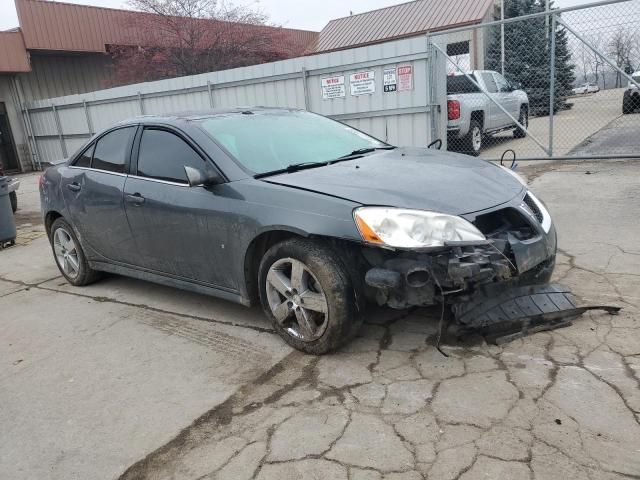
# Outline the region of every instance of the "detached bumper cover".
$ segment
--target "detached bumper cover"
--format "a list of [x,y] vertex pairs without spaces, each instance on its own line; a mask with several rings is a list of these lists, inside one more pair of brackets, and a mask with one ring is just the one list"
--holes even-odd
[[619,314],[620,307],[601,306],[577,307],[575,298],[569,289],[559,284],[539,285],[511,288],[504,290],[493,285],[477,291],[468,302],[456,304],[452,308],[455,319],[460,328],[460,334],[470,333],[483,335],[488,343],[501,344],[535,333],[570,326],[574,320],[589,310],[604,310],[613,315]]

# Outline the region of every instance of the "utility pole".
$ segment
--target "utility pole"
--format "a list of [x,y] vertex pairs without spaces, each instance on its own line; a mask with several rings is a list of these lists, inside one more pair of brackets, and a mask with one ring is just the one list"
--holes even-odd
[[501,27],[501,72],[504,77],[505,74],[505,31],[504,18],[505,20],[504,0],[501,0],[501,22],[502,20]]
[[547,43],[548,46],[549,35],[550,17],[550,0],[545,0],[545,13],[546,11],[545,20],[545,32]]

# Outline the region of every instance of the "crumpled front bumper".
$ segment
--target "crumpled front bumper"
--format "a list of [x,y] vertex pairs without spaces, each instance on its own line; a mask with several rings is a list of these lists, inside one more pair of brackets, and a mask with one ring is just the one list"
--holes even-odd
[[488,240],[486,244],[447,247],[434,251],[385,251],[378,249],[368,249],[363,253],[371,266],[366,273],[365,280],[371,295],[378,304],[400,309],[415,306],[427,306],[436,304],[446,297],[448,302],[453,304],[468,301],[470,297],[479,287],[489,284],[501,284],[505,287],[549,283],[554,269],[557,246],[556,231],[546,208],[539,209],[524,192],[510,202],[491,209],[462,217],[473,223],[484,233]]

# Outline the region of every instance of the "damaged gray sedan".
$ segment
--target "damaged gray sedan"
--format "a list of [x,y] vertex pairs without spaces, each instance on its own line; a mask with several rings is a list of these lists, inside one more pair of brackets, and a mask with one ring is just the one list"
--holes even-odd
[[394,147],[345,125],[308,112],[265,108],[240,109],[161,117],[146,116],[121,123],[95,136],[71,158],[47,170],[40,182],[43,215],[56,262],[65,278],[74,286],[88,285],[107,271],[207,294],[248,305],[260,303],[277,331],[290,345],[306,353],[321,354],[335,349],[357,334],[367,301],[397,309],[446,303],[462,317],[479,294],[548,283],[555,265],[556,232],[546,207],[513,171],[474,158],[427,149]]

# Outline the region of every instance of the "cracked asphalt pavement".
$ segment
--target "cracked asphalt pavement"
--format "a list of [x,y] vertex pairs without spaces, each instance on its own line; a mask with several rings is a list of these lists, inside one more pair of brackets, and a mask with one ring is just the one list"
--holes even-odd
[[221,301],[115,276],[82,290],[68,286],[57,273],[41,226],[34,223],[26,186],[24,208],[19,217],[22,245],[0,252],[0,477],[15,479],[310,479],[511,479],[610,480],[640,478],[640,253],[640,234],[640,162],[557,163],[524,167],[534,191],[546,201],[557,223],[561,251],[555,279],[571,287],[583,304],[614,304],[624,308],[618,317],[591,311],[568,328],[538,334],[501,346],[489,346],[479,338],[444,337],[445,358],[434,347],[440,310],[370,311],[360,337],[336,354],[315,358],[291,350],[274,335],[258,309],[250,310]]

